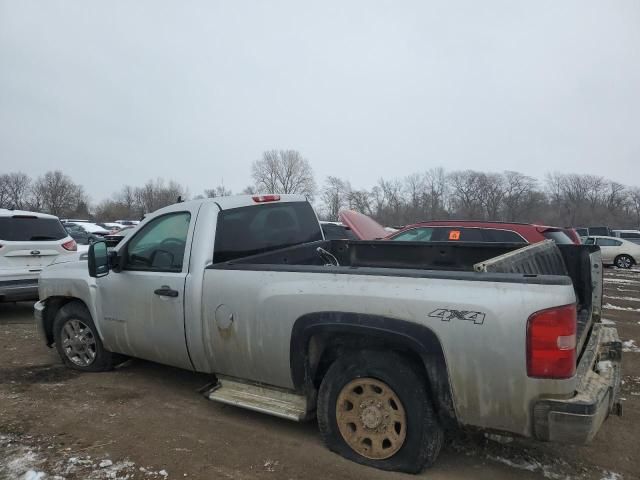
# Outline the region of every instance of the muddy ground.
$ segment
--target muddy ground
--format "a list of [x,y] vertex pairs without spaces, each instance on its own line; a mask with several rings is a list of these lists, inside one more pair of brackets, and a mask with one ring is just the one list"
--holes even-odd
[[624,355],[623,418],[611,417],[590,446],[581,447],[458,434],[450,437],[436,465],[418,477],[378,471],[351,463],[325,449],[318,436],[315,423],[299,424],[207,401],[196,391],[210,381],[210,377],[143,361],[131,360],[113,372],[94,374],[79,374],[63,367],[55,351],[44,347],[35,331],[30,303],[0,304],[0,478],[15,479],[143,479],[147,478],[240,479],[398,479],[402,478],[459,479],[640,479],[640,304],[640,271],[607,270],[606,276],[605,318],[616,324],[622,339],[629,342]]

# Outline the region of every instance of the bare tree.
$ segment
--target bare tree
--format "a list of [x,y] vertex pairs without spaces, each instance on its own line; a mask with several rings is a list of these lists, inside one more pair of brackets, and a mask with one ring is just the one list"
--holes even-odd
[[221,184],[212,189],[205,189],[204,193],[207,198],[212,198],[232,195],[232,191],[228,189]]
[[349,203],[349,208],[365,214],[372,215],[373,213],[371,203],[371,194],[366,190],[352,190],[349,192],[348,205]]
[[431,169],[425,173],[424,179],[426,196],[425,204],[426,204],[428,218],[432,219],[446,216],[447,212],[447,196],[448,190],[447,179],[447,175],[442,167]]
[[453,196],[452,202],[452,206],[455,211],[455,215],[459,217],[465,217],[471,219],[482,218],[482,204],[480,196],[481,186],[483,181],[481,173],[471,170],[456,171],[449,174],[448,179]]
[[261,160],[256,160],[252,166],[252,176],[258,191],[266,193],[299,194],[304,195],[311,200],[315,193],[316,187],[310,162],[295,150],[270,150],[263,153]]
[[490,219],[499,220],[505,194],[506,190],[504,180],[501,174],[491,173],[487,174],[483,173],[478,176],[478,182],[479,190],[478,194],[479,200],[485,212],[486,218]]
[[31,180],[29,176],[21,172],[14,172],[0,176],[0,206],[8,206],[15,209],[24,209],[28,208],[31,183]]
[[636,227],[640,226],[640,187],[635,187],[630,189],[628,193],[629,202],[630,208],[634,215],[634,224]]
[[77,209],[80,202],[88,203],[82,186],[75,184],[69,176],[58,170],[47,172],[35,182],[32,191],[32,196],[31,209],[34,205],[38,210],[43,210],[56,216],[63,217],[73,212]]
[[9,202],[10,196],[8,186],[8,174],[2,174],[0,177],[0,208],[8,208],[12,207]]
[[177,202],[178,198],[187,198],[188,191],[175,181],[170,181],[167,185],[163,179],[159,178],[154,181],[150,180],[144,186],[135,189],[135,195],[136,201],[143,214],[151,212],[163,207]]
[[349,206],[349,199],[351,188],[349,182],[340,179],[334,176],[329,176],[326,180],[321,194],[321,198],[323,206],[323,213],[325,218],[332,221],[337,221],[339,212],[343,208]]
[[503,200],[504,210],[504,219],[507,221],[515,221],[521,217],[525,209],[530,208],[532,199],[532,194],[537,188],[537,181],[534,179],[518,172],[510,171],[503,172],[504,186],[504,196]]

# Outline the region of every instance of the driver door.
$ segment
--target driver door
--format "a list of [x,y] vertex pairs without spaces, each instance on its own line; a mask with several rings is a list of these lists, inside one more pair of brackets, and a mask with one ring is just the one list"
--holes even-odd
[[120,250],[122,270],[97,279],[103,316],[103,335],[106,348],[112,351],[183,368],[192,369],[186,345],[184,330],[184,303],[185,283],[188,272],[188,252],[186,248],[193,231],[191,213],[181,211],[166,214],[153,219],[143,226]]

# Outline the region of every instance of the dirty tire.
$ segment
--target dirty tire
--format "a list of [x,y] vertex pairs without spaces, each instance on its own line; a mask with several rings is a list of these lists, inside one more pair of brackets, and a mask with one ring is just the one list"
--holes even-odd
[[[388,353],[362,351],[343,356],[333,363],[324,377],[319,390],[317,405],[317,414],[319,429],[325,443],[329,449],[355,462],[385,470],[417,473],[432,465],[439,453],[443,442],[443,431],[436,416],[427,391],[425,379],[417,373],[415,368],[400,355]],[[387,385],[400,400],[406,416],[406,429],[404,442],[397,452],[388,458],[374,459],[361,455],[350,446],[341,434],[336,411],[338,398],[344,387],[359,378],[375,379]]]
[[[118,357],[105,349],[101,341],[94,323],[89,312],[83,303],[75,301],[66,304],[57,312],[53,326],[54,342],[59,355],[66,366],[73,369],[88,372],[98,372],[111,370],[117,362]],[[80,365],[73,362],[65,352],[63,345],[64,328],[67,323],[75,320],[79,321],[83,324],[90,330],[94,343],[95,356],[89,364],[85,365]]]
[[619,268],[629,269],[630,268],[635,264],[634,260],[628,255],[623,254],[616,257],[614,261],[615,266]]

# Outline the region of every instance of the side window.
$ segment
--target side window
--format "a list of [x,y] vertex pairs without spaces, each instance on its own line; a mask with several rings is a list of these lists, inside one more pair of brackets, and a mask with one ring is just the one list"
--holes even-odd
[[483,235],[481,229],[477,228],[471,228],[459,227],[440,227],[435,229],[432,238],[433,241],[451,242],[483,242]]
[[606,246],[610,247],[614,246],[618,246],[622,245],[622,242],[617,240],[605,238],[598,238],[597,243],[600,246]]
[[397,241],[422,241],[427,242],[432,241],[433,228],[415,228],[401,233],[391,239]]
[[639,233],[625,232],[624,232],[620,234],[621,239],[622,238],[631,238],[636,239],[640,238],[640,234]]
[[585,240],[584,244],[589,245],[594,245],[595,243],[595,239],[593,237],[589,237]]
[[125,261],[124,268],[128,270],[138,270],[172,272],[178,272],[182,271],[184,255],[191,214],[187,212],[178,212],[158,217],[150,222],[137,232],[126,247]]
[[485,241],[489,242],[508,243],[527,243],[520,235],[513,231],[509,230],[489,229],[485,229],[483,232],[485,237]]

